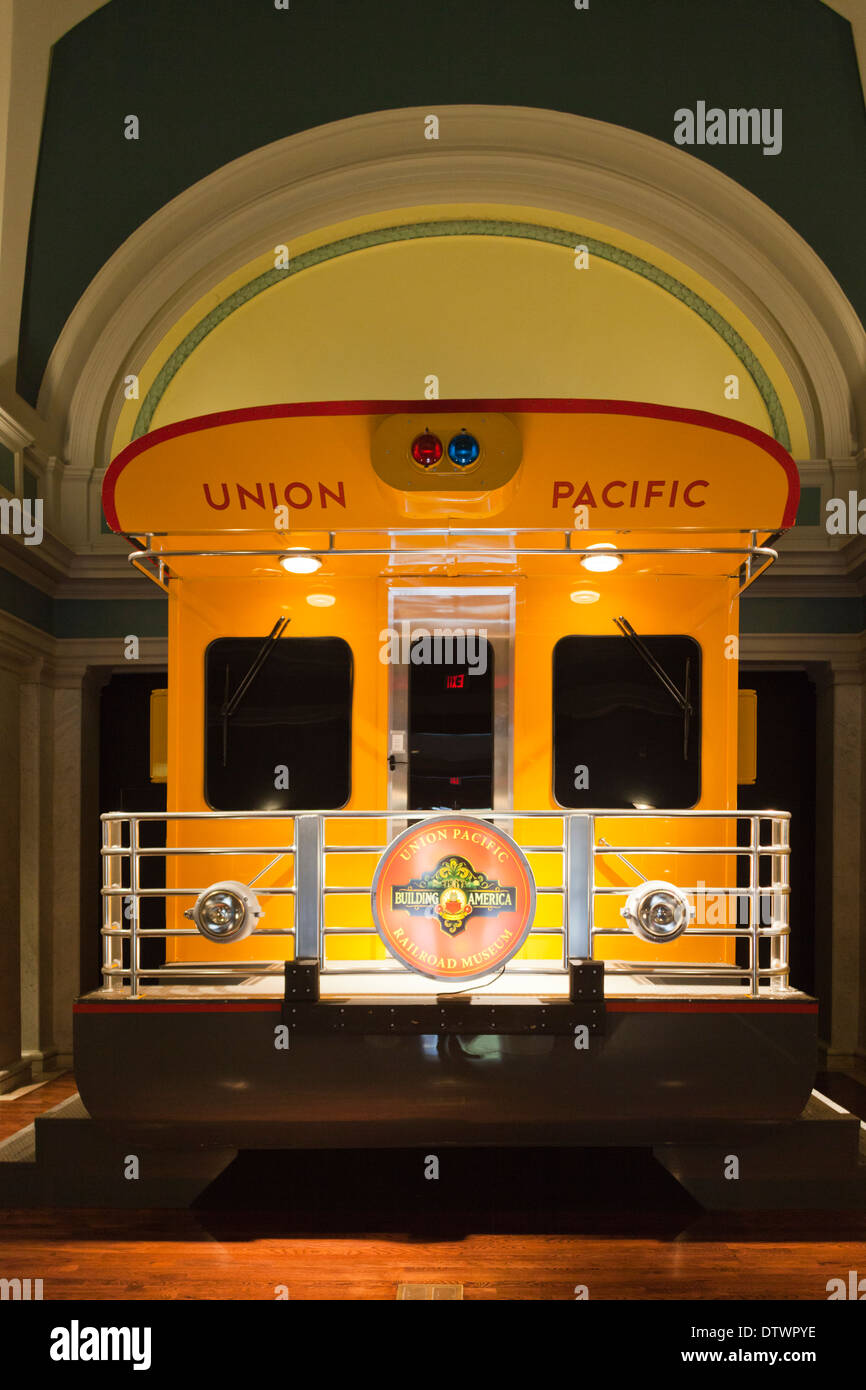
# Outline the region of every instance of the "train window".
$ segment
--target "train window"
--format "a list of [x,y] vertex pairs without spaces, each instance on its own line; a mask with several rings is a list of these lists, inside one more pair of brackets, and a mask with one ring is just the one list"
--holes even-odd
[[701,655],[698,643],[686,636],[637,636],[627,623],[628,633],[609,636],[568,636],[558,640],[553,653],[553,725],[554,797],[559,804],[571,808],[594,807],[684,809],[694,806],[700,797],[701,697]]
[[206,653],[206,730],[205,799],[214,810],[332,809],[344,806],[350,797],[351,721],[353,674],[352,650],[343,639],[334,637],[274,637],[269,638],[220,638],[210,644]]

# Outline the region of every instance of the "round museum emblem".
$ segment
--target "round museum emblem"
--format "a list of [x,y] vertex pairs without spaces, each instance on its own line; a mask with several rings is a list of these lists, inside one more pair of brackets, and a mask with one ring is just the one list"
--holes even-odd
[[511,838],[484,820],[454,815],[422,820],[396,838],[383,853],[372,884],[372,909],[377,930],[390,952],[405,965],[430,978],[467,980],[484,976],[504,965],[520,949],[532,924],[535,907],[535,884],[525,856]]

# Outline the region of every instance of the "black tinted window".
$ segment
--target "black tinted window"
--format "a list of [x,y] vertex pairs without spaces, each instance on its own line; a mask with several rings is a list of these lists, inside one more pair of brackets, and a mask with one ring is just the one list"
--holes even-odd
[[567,636],[554,647],[553,690],[554,795],[558,803],[570,808],[601,807],[626,810],[640,803],[654,808],[683,809],[693,806],[700,798],[700,713],[701,673],[699,645],[692,638],[676,636],[640,636],[642,642],[681,694],[688,688],[692,714],[686,718],[680,704],[626,636]]
[[408,806],[413,809],[447,808],[452,809],[488,808],[493,801],[493,707],[494,653],[490,642],[483,642],[484,663],[455,662],[409,665],[409,769]]
[[[206,735],[205,796],[210,807],[219,810],[329,809],[344,806],[350,795],[351,715],[353,670],[351,650],[345,641],[337,637],[278,638],[238,702],[235,697],[263,649],[264,637],[218,639],[206,651]],[[234,704],[233,712],[226,718],[225,709]]]

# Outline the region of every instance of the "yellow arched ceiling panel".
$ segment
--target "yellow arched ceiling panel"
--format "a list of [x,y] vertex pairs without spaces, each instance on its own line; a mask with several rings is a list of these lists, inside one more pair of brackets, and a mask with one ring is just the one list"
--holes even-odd
[[[295,401],[421,398],[428,378],[437,377],[439,397],[583,397],[634,400],[710,411],[775,434],[796,456],[809,454],[805,423],[792,387],[770,347],[731,302],[695,272],[640,240],[598,224],[523,207],[418,208],[342,223],[293,242],[290,262],[349,237],[360,239],[330,258],[258,288],[256,281],[274,270],[274,249],[224,280],[180,319],[139,372],[140,400],[125,403],[118,423],[112,454],[146,430],[222,410]],[[408,230],[433,221],[478,227],[483,222],[485,234],[423,235]],[[556,244],[514,232],[529,222],[566,243]],[[585,241],[591,247],[586,268],[576,268],[574,247]],[[399,226],[409,239],[382,240],[382,228]],[[730,376],[737,376],[739,398],[731,398]]]

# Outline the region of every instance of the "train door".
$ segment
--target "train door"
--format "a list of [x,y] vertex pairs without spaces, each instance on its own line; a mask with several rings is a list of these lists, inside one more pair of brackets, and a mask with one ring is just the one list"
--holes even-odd
[[389,806],[399,810],[510,810],[512,793],[512,695],[514,595],[513,587],[393,588],[389,592],[390,688],[389,745]]

